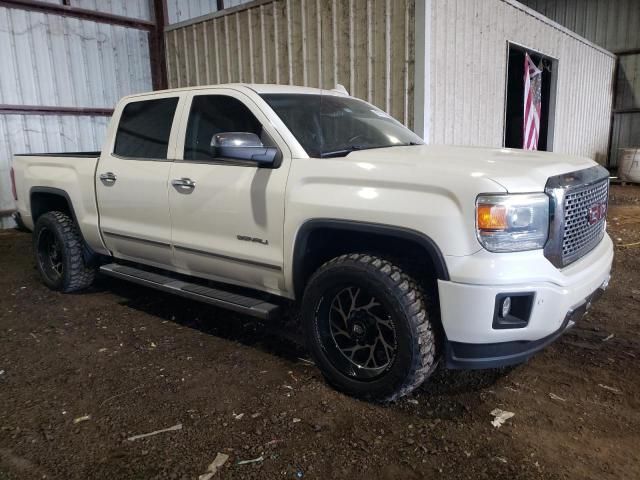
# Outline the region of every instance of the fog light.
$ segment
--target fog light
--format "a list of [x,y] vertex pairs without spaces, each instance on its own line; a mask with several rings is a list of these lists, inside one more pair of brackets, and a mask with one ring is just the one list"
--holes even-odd
[[494,329],[502,329],[523,328],[527,326],[533,307],[535,292],[504,292],[496,295],[494,307],[493,321],[492,325]]
[[507,296],[503,301],[502,303],[501,310],[501,314],[502,318],[506,318],[510,312],[511,306],[511,297]]

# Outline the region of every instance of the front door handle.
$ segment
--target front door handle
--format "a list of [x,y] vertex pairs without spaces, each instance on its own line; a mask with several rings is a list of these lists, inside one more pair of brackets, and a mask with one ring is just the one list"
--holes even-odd
[[107,173],[100,174],[99,177],[102,182],[106,185],[113,185],[116,181],[117,177],[116,176],[113,172],[105,172]]
[[195,182],[189,178],[184,177],[179,179],[172,179],[171,184],[179,191],[192,191],[195,187]]

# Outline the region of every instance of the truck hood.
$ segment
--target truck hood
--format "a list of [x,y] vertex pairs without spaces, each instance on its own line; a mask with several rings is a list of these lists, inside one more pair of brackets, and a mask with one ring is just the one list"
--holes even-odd
[[345,159],[374,164],[396,165],[399,169],[403,167],[426,174],[430,171],[454,177],[465,176],[490,179],[497,183],[510,193],[535,192],[542,192],[549,177],[591,167],[598,164],[587,158],[548,152],[530,152],[518,149],[429,145],[405,146],[355,151],[348,155]]

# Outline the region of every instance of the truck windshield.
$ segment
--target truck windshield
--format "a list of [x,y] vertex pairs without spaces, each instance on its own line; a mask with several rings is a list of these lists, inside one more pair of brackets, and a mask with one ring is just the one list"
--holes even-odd
[[421,138],[383,111],[363,101],[352,98],[333,95],[303,94],[262,94],[261,96],[283,121],[310,157],[320,158],[344,156],[355,150],[424,144]]

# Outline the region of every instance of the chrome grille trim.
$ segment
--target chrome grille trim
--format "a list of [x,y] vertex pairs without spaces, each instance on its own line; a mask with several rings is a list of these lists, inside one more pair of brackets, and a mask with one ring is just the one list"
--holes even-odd
[[562,268],[582,257],[596,246],[604,236],[606,221],[602,219],[590,226],[588,219],[589,208],[593,205],[599,203],[608,204],[609,174],[607,170],[599,165],[590,168],[549,178],[545,190],[550,197],[550,220],[549,237],[544,249],[544,254],[555,267]]

